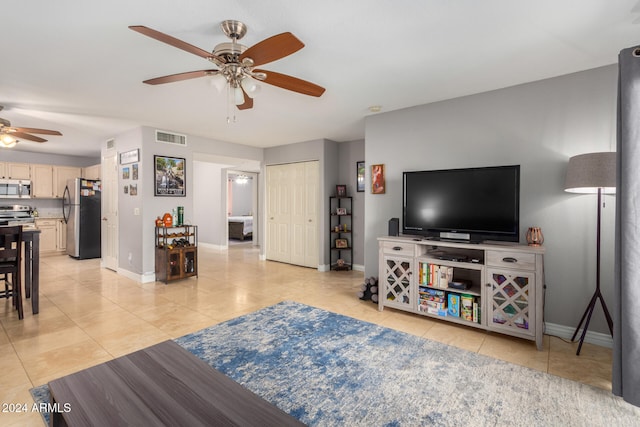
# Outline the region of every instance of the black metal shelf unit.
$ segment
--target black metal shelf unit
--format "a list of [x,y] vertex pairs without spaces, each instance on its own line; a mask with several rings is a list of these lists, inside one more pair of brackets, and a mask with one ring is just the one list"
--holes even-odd
[[340,197],[332,196],[329,201],[330,211],[330,224],[329,237],[330,247],[329,251],[330,255],[330,268],[333,270],[351,270],[353,262],[353,250],[352,245],[353,241],[352,230],[353,222],[352,218],[353,212],[352,213],[353,204],[352,197]]

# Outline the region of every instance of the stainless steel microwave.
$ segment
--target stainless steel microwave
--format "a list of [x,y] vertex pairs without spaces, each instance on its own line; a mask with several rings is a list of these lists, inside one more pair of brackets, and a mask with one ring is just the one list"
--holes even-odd
[[31,198],[31,185],[32,185],[30,180],[0,179],[0,198]]

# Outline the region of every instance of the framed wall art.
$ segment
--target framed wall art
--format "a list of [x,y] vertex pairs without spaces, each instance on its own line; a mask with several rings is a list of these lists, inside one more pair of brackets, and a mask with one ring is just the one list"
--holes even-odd
[[356,186],[357,192],[364,192],[365,190],[365,162],[363,161],[358,161],[356,164],[357,175],[356,182]]
[[161,196],[186,197],[186,176],[185,159],[181,158],[157,155],[154,155],[154,196]]
[[343,239],[341,238],[335,240],[335,247],[338,248],[348,248],[348,243],[347,239]]
[[139,161],[139,149],[136,149],[120,153],[120,164],[122,165],[126,164],[135,163]]
[[385,183],[384,164],[371,165],[371,172],[372,194],[385,194]]
[[336,196],[339,197],[346,197],[347,192],[346,189],[346,185],[336,185]]

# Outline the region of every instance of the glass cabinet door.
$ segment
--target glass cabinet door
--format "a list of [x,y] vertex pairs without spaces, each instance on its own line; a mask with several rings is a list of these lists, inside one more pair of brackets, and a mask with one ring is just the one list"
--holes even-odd
[[499,329],[515,330],[523,334],[533,335],[535,320],[535,310],[530,310],[530,306],[535,300],[534,274],[527,272],[513,271],[498,269],[489,269],[487,273],[488,279],[489,296],[487,321],[490,328]]
[[397,257],[385,257],[384,262],[385,274],[382,283],[384,291],[380,297],[386,299],[383,305],[413,310],[415,305],[414,302],[412,287],[412,277],[413,263],[412,259],[401,258]]

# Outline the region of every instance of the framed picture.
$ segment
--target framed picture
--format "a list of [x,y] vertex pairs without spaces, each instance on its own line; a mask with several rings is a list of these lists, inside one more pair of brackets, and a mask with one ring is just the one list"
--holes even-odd
[[336,214],[339,215],[347,215],[347,211],[346,208],[337,208],[336,210]]
[[335,242],[335,247],[338,248],[348,248],[348,243],[347,239],[336,239]]
[[346,185],[336,185],[336,193],[337,197],[346,197]]
[[138,164],[136,163],[132,165],[132,179],[134,180],[138,180],[139,173],[138,168]]
[[135,149],[129,151],[120,153],[120,164],[125,165],[123,164],[128,164],[138,162],[139,160],[139,149]]
[[365,162],[363,161],[359,161],[356,163],[357,175],[356,182],[356,186],[357,192],[364,192],[365,190]]
[[384,164],[371,165],[371,172],[372,194],[385,194],[385,181],[384,168]]
[[137,194],[137,184],[130,184],[129,189],[129,194],[132,196],[136,196]]
[[154,155],[154,166],[155,170],[154,179],[154,196],[163,196],[186,197],[186,180],[185,159],[182,158]]
[[130,168],[128,167],[124,167],[122,170],[122,179],[129,179],[130,177]]

